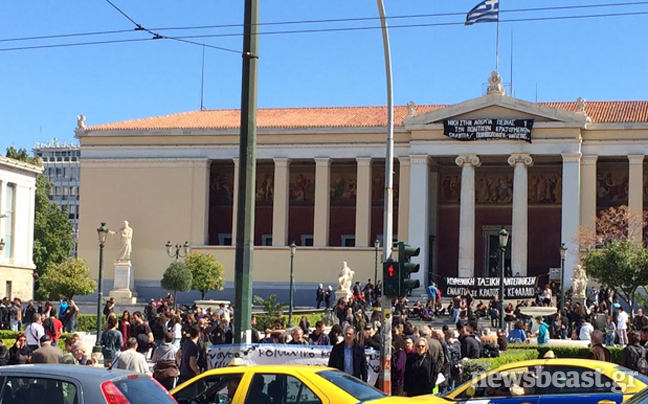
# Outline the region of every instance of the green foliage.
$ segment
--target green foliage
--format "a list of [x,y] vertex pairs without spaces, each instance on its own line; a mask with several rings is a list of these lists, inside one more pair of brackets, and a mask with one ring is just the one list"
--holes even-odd
[[96,314],[78,314],[77,317],[76,331],[87,332],[96,331],[97,320]]
[[500,352],[500,356],[496,358],[468,359],[462,360],[463,372],[460,379],[460,383],[464,383],[470,380],[479,374],[506,364],[520,361],[536,359],[538,358],[538,352],[537,347],[525,345],[518,347],[516,344],[512,350],[510,345],[508,350]]
[[42,166],[40,159],[36,157],[29,156],[27,150],[22,148],[17,150],[12,145],[6,149],[6,157],[21,161],[38,166]]
[[276,295],[272,294],[265,299],[259,296],[254,296],[254,302],[260,304],[268,315],[275,318],[281,316],[283,310],[286,305],[281,303],[277,301]]
[[95,281],[90,278],[90,272],[85,260],[81,259],[71,258],[59,264],[51,264],[47,269],[41,278],[40,287],[41,292],[47,299],[55,299],[66,298],[71,299],[76,295],[86,295],[91,293],[96,289],[97,285]]
[[[34,223],[34,232],[33,259],[36,266],[35,273],[35,284],[36,298],[41,300],[45,297],[40,292],[40,277],[51,264],[58,264],[64,262],[69,256],[74,246],[73,237],[73,228],[65,212],[49,200],[50,184],[43,174],[36,176],[35,218]],[[26,150],[9,147],[6,154],[7,157],[15,159],[40,166],[40,159],[36,157],[30,157]]]
[[[257,329],[261,329],[267,324],[272,324],[276,320],[281,320],[283,324],[287,324],[288,320],[288,315],[283,315],[273,316],[266,314],[260,314],[254,313],[254,315],[257,319]],[[303,314],[305,315],[297,314],[293,314],[293,321],[298,324],[302,316],[306,316],[312,328],[317,321],[323,321],[327,323],[326,314],[322,313],[311,313],[309,314]]]
[[[178,291],[185,292],[191,290],[192,280],[192,273],[183,261],[173,261],[165,271],[161,280],[161,287],[167,290],[175,291],[176,297]],[[173,300],[177,302],[177,299]]]
[[[0,339],[7,348],[11,348],[15,344],[17,336],[18,336],[19,332],[17,331],[4,330],[0,330]],[[72,334],[66,333],[62,333],[57,344],[60,349],[65,350],[65,339],[72,337]]]
[[582,261],[588,274],[600,283],[612,287],[632,308],[638,288],[648,284],[648,251],[641,244],[625,240],[613,240],[601,248],[588,251]]
[[192,274],[192,290],[197,290],[201,292],[201,300],[204,300],[204,295],[212,290],[224,290],[223,267],[212,255],[198,253],[190,253],[185,258],[185,262]]

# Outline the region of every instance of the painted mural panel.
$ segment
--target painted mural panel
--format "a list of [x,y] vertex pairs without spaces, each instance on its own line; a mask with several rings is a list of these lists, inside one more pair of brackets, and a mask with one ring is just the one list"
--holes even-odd
[[562,180],[561,167],[556,166],[554,167],[540,167],[536,169],[530,170],[528,181],[528,202],[531,204],[558,204],[562,202]]
[[313,206],[315,197],[315,170],[313,165],[292,165],[290,169],[289,192],[290,204],[298,206]]
[[[372,164],[372,206],[384,206],[385,182],[385,164]],[[399,184],[400,174],[399,164],[394,164],[393,185],[393,198],[394,206],[398,206],[399,192]]]
[[256,187],[256,204],[260,206],[272,206],[274,194],[274,168],[272,164],[260,164],[257,166]]
[[229,206],[233,205],[234,181],[233,165],[230,166],[226,165],[212,165],[211,169],[210,186],[210,205],[217,206]]
[[440,180],[439,184],[440,188],[439,197],[439,202],[443,204],[455,204],[459,202],[461,187],[461,178],[459,170],[440,171]]
[[604,162],[597,165],[597,191],[598,207],[605,207],[627,205],[628,201],[628,164],[610,162],[608,163]]
[[512,202],[513,192],[513,187],[512,172],[508,172],[504,170],[481,170],[477,169],[475,177],[475,196],[477,204],[507,204]]
[[330,202],[332,206],[342,206],[355,205],[357,189],[357,173],[356,166],[352,164],[347,165],[332,165],[331,170],[331,182],[330,193],[331,191]]

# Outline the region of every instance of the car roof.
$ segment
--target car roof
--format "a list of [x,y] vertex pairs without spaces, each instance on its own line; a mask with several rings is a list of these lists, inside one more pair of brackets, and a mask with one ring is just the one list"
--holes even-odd
[[310,373],[314,373],[326,370],[338,371],[337,369],[319,366],[297,365],[246,365],[248,364],[240,366],[228,366],[219,368],[215,368],[203,373],[202,375],[226,373],[234,373],[247,371],[262,372],[284,372],[289,373],[293,372]]
[[497,370],[505,370],[519,367],[545,365],[567,365],[589,367],[587,368],[606,370],[617,367],[618,365],[613,363],[586,359],[564,358],[558,358],[554,359],[539,359],[514,362],[503,365],[497,368]]
[[137,374],[133,372],[117,369],[112,370],[102,367],[62,364],[28,364],[24,365],[13,365],[0,367],[0,376],[5,375],[9,373],[19,375],[19,374],[32,375],[36,374],[45,377],[57,377],[64,376],[78,379],[97,378],[107,380],[118,379],[127,376]]

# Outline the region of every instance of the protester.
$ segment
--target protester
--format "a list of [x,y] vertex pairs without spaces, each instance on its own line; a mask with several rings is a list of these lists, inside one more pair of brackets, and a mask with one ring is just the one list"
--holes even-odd
[[459,337],[459,341],[461,345],[461,354],[462,358],[475,359],[481,358],[482,354],[482,348],[481,343],[472,332],[470,326],[464,325],[458,326],[460,336]]
[[138,341],[132,337],[127,340],[127,350],[123,351],[117,358],[114,367],[118,369],[129,370],[144,374],[148,372],[148,365],[145,356],[141,353],[137,351]]
[[121,347],[124,345],[122,333],[117,328],[117,320],[115,315],[112,313],[108,317],[104,327],[104,331],[102,332],[101,339],[102,353],[104,357],[104,367],[111,367],[113,360],[121,350]]
[[392,337],[392,351],[391,368],[392,396],[403,396],[404,394],[405,375],[407,356],[405,349],[405,342],[402,336],[394,334]]
[[630,344],[627,333],[628,325],[628,315],[623,309],[621,305],[615,302],[616,316],[616,325],[617,333],[619,340],[619,344],[624,345]]
[[434,374],[434,365],[429,354],[429,349],[427,340],[422,336],[415,342],[415,355],[411,356],[410,362],[407,366],[405,377],[405,389],[409,397],[427,394],[431,394],[435,386],[436,380]]
[[182,346],[181,351],[181,359],[179,373],[180,380],[177,382],[182,383],[191,379],[201,373],[198,363],[199,350],[198,343],[200,339],[200,330],[196,327],[190,328],[188,337]]
[[646,359],[646,355],[645,348],[640,345],[640,338],[638,333],[632,330],[627,336],[628,340],[628,344],[622,351],[622,357],[620,365],[625,367],[639,372],[641,371],[639,362],[641,358]]
[[33,316],[33,321],[27,326],[25,330],[25,334],[27,337],[27,344],[30,350],[33,351],[40,348],[40,340],[43,335],[45,335],[45,331],[42,325],[41,318],[41,314],[35,313]]
[[14,345],[9,350],[9,360],[8,364],[10,365],[25,364],[29,363],[31,356],[31,351],[27,344],[27,339],[25,333],[19,333],[16,338]]
[[331,342],[328,336],[325,332],[325,325],[323,321],[316,321],[315,328],[313,332],[309,337],[311,344],[316,345],[331,345]]
[[49,336],[45,335],[41,337],[41,347],[33,352],[31,358],[30,363],[43,363],[58,364],[62,360],[63,354],[61,350],[57,347],[52,345],[52,342]]
[[544,319],[541,315],[536,317],[536,322],[538,323],[539,327],[537,337],[537,341],[538,345],[542,345],[547,344],[549,343],[549,339],[548,326],[544,321]]
[[344,342],[334,346],[331,352],[329,359],[328,366],[338,369],[354,376],[366,382],[368,379],[368,364],[363,350],[356,341],[356,330],[351,326],[347,326],[344,331]]
[[595,330],[590,333],[591,344],[592,346],[589,352],[587,359],[598,360],[600,361],[611,362],[611,355],[609,350],[602,345],[603,339],[603,333],[599,330]]
[[316,308],[319,309],[321,305],[324,300],[325,296],[325,292],[322,284],[319,284],[319,285],[316,291]]
[[154,364],[153,373],[153,377],[164,387],[168,390],[172,390],[175,386],[176,379],[179,375],[178,359],[177,356],[178,350],[174,345],[174,336],[172,332],[167,332],[163,341],[160,345],[154,352],[152,360]]

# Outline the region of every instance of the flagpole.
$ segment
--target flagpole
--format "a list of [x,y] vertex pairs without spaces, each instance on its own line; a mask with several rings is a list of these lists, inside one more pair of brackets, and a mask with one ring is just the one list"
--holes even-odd
[[499,10],[497,15],[496,30],[496,64],[495,69],[498,73],[499,71]]

